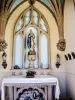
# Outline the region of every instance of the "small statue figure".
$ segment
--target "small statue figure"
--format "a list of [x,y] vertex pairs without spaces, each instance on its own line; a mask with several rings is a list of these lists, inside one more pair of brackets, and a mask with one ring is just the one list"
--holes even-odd
[[30,28],[30,32],[28,36],[27,45],[29,49],[28,56],[29,63],[29,67],[32,68],[34,67],[34,62],[36,58],[35,45],[35,41],[34,43],[35,37],[35,36],[31,29]]
[[29,49],[32,51],[34,50],[35,46],[34,40],[35,38],[34,34],[31,29],[30,32],[28,36],[27,44]]
[[2,58],[3,60],[2,65],[4,68],[5,70],[7,68],[7,64],[6,59],[7,54],[4,52],[3,51]]

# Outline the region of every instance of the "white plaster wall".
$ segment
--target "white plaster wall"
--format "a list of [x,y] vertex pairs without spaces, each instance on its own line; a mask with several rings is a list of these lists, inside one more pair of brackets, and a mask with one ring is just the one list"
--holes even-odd
[[[49,73],[57,77],[59,81],[60,85],[61,93],[61,97],[65,98],[64,97],[66,96],[66,82],[65,67],[64,52],[62,52],[58,51],[56,45],[59,39],[58,36],[59,38],[58,33],[59,35],[57,25],[54,18],[48,9],[44,6],[38,2],[36,2],[34,6],[43,14],[47,21],[49,25],[50,33],[50,40],[51,38],[50,42],[51,46],[50,44],[51,54],[51,68],[52,69],[48,70]],[[26,2],[24,3],[17,8],[10,17],[7,24],[5,34],[5,38],[8,44],[7,51],[6,49],[7,55],[7,60],[8,66],[6,70],[2,69],[2,67],[0,67],[0,75],[1,79],[4,77],[11,75],[13,70],[10,70],[12,65],[12,47],[13,37],[12,39],[13,35],[13,31],[15,23],[19,15],[27,8],[28,8],[29,4],[30,3]],[[60,55],[61,61],[61,65],[59,69],[57,69],[55,65],[56,61],[56,54],[59,53]],[[15,73],[16,71],[18,75],[19,73],[20,72],[16,70]],[[25,72],[26,71],[21,70],[24,74]],[[48,71],[44,71],[44,73],[48,73],[46,72]]]
[[[66,41],[66,50],[65,54],[70,53],[71,55],[71,51],[75,52],[75,12],[74,7],[73,0],[65,0],[65,13],[64,11],[65,15],[65,18],[64,23],[65,21],[64,26],[65,24],[64,28]],[[73,60],[66,61],[66,71],[67,75],[66,79],[68,80],[66,80],[67,84],[67,95],[72,97],[73,99],[74,100],[75,100],[75,59],[71,59]]]

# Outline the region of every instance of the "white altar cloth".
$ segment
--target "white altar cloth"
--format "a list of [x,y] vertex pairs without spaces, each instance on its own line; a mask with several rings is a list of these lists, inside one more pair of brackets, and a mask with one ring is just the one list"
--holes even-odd
[[8,77],[3,79],[1,87],[1,94],[2,92],[1,97],[2,99],[0,100],[5,100],[5,94],[4,87],[7,86],[14,86],[15,83],[15,85],[18,84],[28,84],[26,85],[31,84],[52,84],[56,83],[55,96],[56,99],[59,99],[60,91],[58,79],[56,77],[49,75],[42,75],[38,76],[38,75],[34,78],[26,78],[23,76],[10,76]]

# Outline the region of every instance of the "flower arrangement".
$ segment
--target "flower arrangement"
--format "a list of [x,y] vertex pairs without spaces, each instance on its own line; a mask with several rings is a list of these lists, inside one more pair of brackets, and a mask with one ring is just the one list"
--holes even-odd
[[33,78],[35,76],[36,72],[32,70],[28,70],[26,73],[26,77],[29,78]]

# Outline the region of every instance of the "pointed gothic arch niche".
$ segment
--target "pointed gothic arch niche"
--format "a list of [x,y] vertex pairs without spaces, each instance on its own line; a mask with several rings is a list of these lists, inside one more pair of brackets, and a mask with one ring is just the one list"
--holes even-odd
[[[39,11],[43,17],[41,17],[40,25],[41,23],[42,25],[39,26],[41,31],[42,31],[42,33],[46,35],[46,37],[48,37],[48,40],[51,40],[47,42],[49,43],[48,47],[49,48],[48,52],[49,50],[48,55],[49,55],[48,60],[49,65],[53,62],[49,62],[54,60],[53,59],[54,55],[56,55],[57,47],[56,49],[56,44],[58,40],[59,36],[58,38],[58,30],[57,25],[54,18],[48,9],[43,5],[37,1],[36,2],[34,5],[35,10],[34,9],[35,16],[36,16],[34,20],[35,25],[32,25],[31,27],[34,27],[35,26],[37,31],[39,31],[37,25],[38,20],[37,15],[37,13],[35,12],[36,9],[38,13],[38,11]],[[13,52],[12,54],[13,50],[13,47],[14,43],[13,45],[14,41],[13,43],[14,39],[14,32],[15,34],[14,29],[16,24],[17,26],[18,20],[16,19],[20,18],[24,17],[22,16],[20,17],[20,16],[24,11],[30,7],[30,5],[26,0],[26,2],[17,7],[13,12],[8,20],[5,32],[5,40],[7,41],[8,45],[6,52],[7,52],[7,58],[8,66],[11,70],[11,66],[13,66]],[[22,19],[21,19],[18,27],[16,32],[18,33],[18,31],[21,35],[26,33],[24,32],[26,31],[22,31],[24,27],[20,24],[24,24],[22,23]],[[48,23],[47,25],[45,28],[45,26],[43,27],[42,27],[44,23],[43,24],[43,22],[43,18],[45,21],[48,21],[46,22],[45,23],[49,22]],[[27,22],[28,26],[27,24],[26,29],[29,28],[30,26],[33,22],[31,23],[32,22]],[[41,63],[39,59],[38,63],[39,63],[38,65],[39,67]],[[48,30],[46,32],[46,28],[47,27]],[[55,39],[54,41],[54,37],[56,37]],[[40,55],[39,53],[39,56],[41,59]],[[28,21],[30,21],[29,18]],[[51,56],[50,54],[51,51]],[[24,65],[24,60],[23,63]],[[27,16],[29,16],[28,14]],[[24,67],[23,65],[22,67]],[[48,36],[49,35],[49,38]]]
[[[14,62],[13,63],[13,67],[16,63],[19,67],[20,65],[20,68],[28,68],[32,66],[32,68],[36,69],[37,68],[48,69],[50,65],[49,62],[50,64],[49,54],[50,48],[48,48],[48,44],[49,46],[48,42],[50,41],[49,38],[50,37],[49,33],[49,29],[48,24],[42,13],[33,6],[28,7],[30,8],[25,9],[25,11],[23,11],[23,12],[19,17],[15,25],[14,32],[14,43],[13,58]],[[21,34],[23,38],[21,39],[19,38],[15,45],[16,38],[19,37]],[[23,47],[22,51],[21,48],[21,47]],[[33,53],[34,51],[35,53],[35,54]],[[24,43],[21,42],[23,41]],[[33,62],[33,67],[32,65]],[[17,37],[16,36],[17,33]],[[15,56],[15,60],[14,58]],[[21,52],[23,53],[20,53]],[[19,61],[20,60],[22,61]]]

